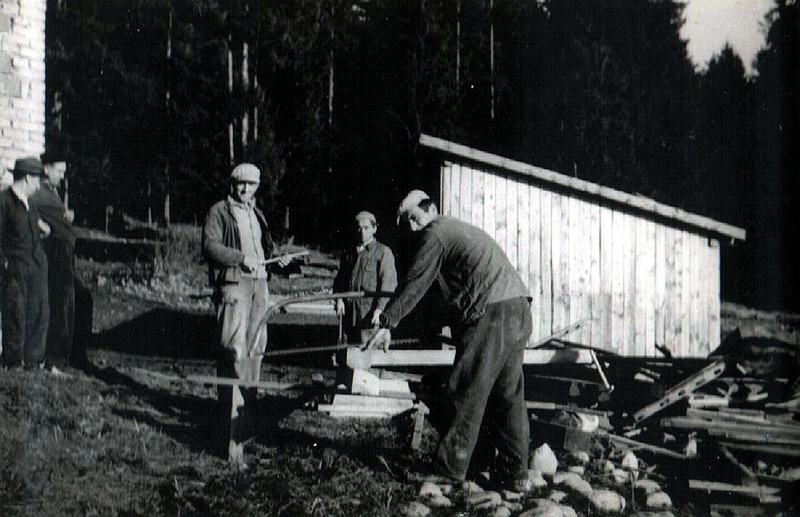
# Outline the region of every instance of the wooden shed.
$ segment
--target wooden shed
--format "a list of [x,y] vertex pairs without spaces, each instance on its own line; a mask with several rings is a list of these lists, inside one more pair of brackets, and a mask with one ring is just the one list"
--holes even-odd
[[704,357],[720,343],[720,243],[746,239],[745,230],[648,199],[470,148],[424,134],[419,143],[440,155],[440,211],[483,228],[499,242],[528,286],[532,297],[533,341],[581,321],[583,325],[565,339],[628,356],[660,357],[656,346],[665,346],[677,357]]

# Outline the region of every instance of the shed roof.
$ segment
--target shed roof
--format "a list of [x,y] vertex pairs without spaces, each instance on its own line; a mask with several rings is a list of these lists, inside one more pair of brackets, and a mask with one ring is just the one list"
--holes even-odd
[[742,240],[746,239],[745,229],[721,222],[652,200],[643,196],[624,192],[521,162],[509,159],[425,134],[421,134],[419,141],[421,145],[454,156],[535,179],[568,191],[572,191],[581,195],[629,207],[642,212],[653,214],[659,217],[716,234]]

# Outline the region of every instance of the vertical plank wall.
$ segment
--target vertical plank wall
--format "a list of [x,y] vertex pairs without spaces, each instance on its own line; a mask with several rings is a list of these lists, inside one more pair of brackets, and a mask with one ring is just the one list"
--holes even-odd
[[550,190],[519,177],[484,171],[454,162],[446,162],[442,165],[440,202],[443,213],[479,226],[493,236],[505,251],[529,288],[532,299],[533,341],[578,321],[585,321],[581,329],[567,336],[568,340],[632,356],[661,357],[655,345],[668,347],[674,355],[684,357],[705,356],[719,344],[720,328],[719,244],[706,236],[607,206],[601,202]]

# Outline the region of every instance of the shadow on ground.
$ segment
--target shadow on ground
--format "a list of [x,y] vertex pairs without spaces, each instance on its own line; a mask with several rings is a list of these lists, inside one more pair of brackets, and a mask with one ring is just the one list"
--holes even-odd
[[[206,313],[194,313],[165,308],[158,308],[149,311],[111,329],[94,335],[93,348],[143,356],[180,359],[215,359],[215,352],[213,344],[215,328],[214,316]],[[338,337],[338,330],[334,319],[319,318],[313,315],[279,314],[271,318],[268,327],[268,350],[280,350],[300,347],[336,345]],[[319,365],[321,360],[330,365],[330,354],[315,354],[302,356],[283,356],[267,361],[282,364],[294,364],[306,366]]]
[[[142,383],[113,367],[100,367],[90,364],[85,369],[85,373],[101,381],[107,385],[123,388],[140,402],[133,407],[117,408],[113,412],[121,417],[159,430],[196,453],[205,453],[222,457],[225,447],[216,439],[223,435],[220,426],[224,420],[215,395],[204,397],[178,391],[172,386],[150,386]],[[299,396],[288,397],[260,394],[258,401],[258,419],[259,441],[267,445],[271,445],[279,434],[276,431],[279,421],[303,405],[309,396],[302,392]]]

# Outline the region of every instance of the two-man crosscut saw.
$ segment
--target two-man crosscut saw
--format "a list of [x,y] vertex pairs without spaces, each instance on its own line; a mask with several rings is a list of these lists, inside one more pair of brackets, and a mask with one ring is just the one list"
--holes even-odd
[[[354,344],[339,344],[335,345],[310,347],[304,347],[288,349],[266,351],[262,354],[256,355],[253,357],[269,357],[301,354],[343,350],[353,348],[357,349],[362,347],[364,345]],[[418,344],[420,340],[415,338],[404,339],[392,340],[389,344],[393,346],[400,345]]]
[[[272,315],[289,305],[293,304],[342,299],[375,298],[389,298],[394,296],[393,292],[370,291],[347,291],[349,292],[329,293],[303,296],[282,300],[271,306],[264,315],[258,325],[258,334],[251,344],[251,348],[248,351],[248,357],[267,356],[264,354],[256,354],[252,347],[258,345],[260,334],[267,324]],[[342,349],[333,347],[347,347],[340,343],[329,347],[314,347],[316,351],[325,351],[324,348],[331,350]],[[284,351],[273,351],[273,353],[281,352],[280,356],[290,354],[290,350]]]

